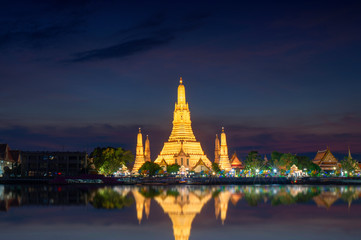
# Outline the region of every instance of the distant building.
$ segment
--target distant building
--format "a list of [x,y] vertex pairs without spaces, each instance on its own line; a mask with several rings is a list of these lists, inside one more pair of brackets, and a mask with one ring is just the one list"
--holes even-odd
[[66,175],[68,176],[77,175],[84,169],[87,167],[87,152],[45,152],[47,151],[39,152],[28,151],[26,152],[22,152],[22,176],[45,176]]
[[318,165],[321,169],[323,171],[334,171],[339,168],[339,163],[338,161],[331,152],[329,148],[325,149],[327,150],[318,151],[314,159],[313,158],[313,163]]
[[21,162],[21,155],[20,151],[14,150],[10,150],[10,148],[8,144],[0,144],[0,177],[2,177],[4,173],[4,169],[5,167],[9,167],[9,169],[14,169],[12,168]]

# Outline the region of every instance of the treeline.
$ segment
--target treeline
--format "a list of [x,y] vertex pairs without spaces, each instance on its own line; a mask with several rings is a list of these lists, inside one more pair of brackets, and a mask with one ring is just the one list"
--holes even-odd
[[118,171],[121,166],[125,165],[125,166],[134,161],[134,157],[131,151],[130,150],[126,150],[120,147],[116,148],[112,147],[96,147],[90,155],[90,159],[91,158],[96,169],[99,173],[106,175],[110,175]]
[[267,160],[263,159],[261,155],[256,151],[251,151],[247,156],[244,162],[245,170],[249,170],[255,173],[256,171],[269,170],[274,171],[275,169],[278,173],[283,174],[288,171],[293,165],[297,166],[299,170],[305,170],[305,168],[308,172],[312,172],[315,174],[319,173],[321,170],[319,166],[313,163],[309,157],[305,156],[299,156],[289,153],[282,153],[275,151],[271,153],[271,159]]

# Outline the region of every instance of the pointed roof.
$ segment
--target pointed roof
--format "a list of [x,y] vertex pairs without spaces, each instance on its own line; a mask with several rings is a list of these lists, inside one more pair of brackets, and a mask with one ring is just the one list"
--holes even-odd
[[331,157],[335,158],[328,147],[327,148],[326,150],[319,150],[316,155],[314,159],[313,158],[313,162],[317,164],[321,164],[326,158],[329,155],[331,155]]
[[201,158],[200,158],[198,162],[196,163],[192,169],[192,172],[197,166],[201,165],[199,166],[205,166],[209,171],[210,169],[204,162]]
[[329,150],[328,148],[325,150],[319,150],[316,154],[315,159],[314,157],[314,161],[320,161],[324,159],[324,157],[328,154],[326,153],[330,151]]
[[348,157],[349,159],[353,159],[351,155],[350,148],[349,146],[348,149]]
[[183,148],[183,139],[181,142],[181,145],[179,153],[174,155],[175,157],[178,156],[183,155],[189,157],[189,154],[185,153],[185,152]]
[[167,161],[166,163],[165,159],[161,159],[163,160],[159,163],[159,166],[168,166]]
[[232,168],[237,167],[242,167],[243,165],[242,163],[238,158],[236,154],[236,153],[235,151],[231,158],[231,164]]
[[10,153],[13,161],[19,163],[20,163],[20,151],[18,150],[10,150]]

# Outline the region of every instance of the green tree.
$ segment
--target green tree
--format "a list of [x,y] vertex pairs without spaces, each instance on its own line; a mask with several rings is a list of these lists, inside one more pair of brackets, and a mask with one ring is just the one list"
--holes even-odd
[[221,171],[218,164],[213,162],[212,164],[212,168],[215,173],[217,174],[221,172]]
[[307,169],[307,172],[314,172],[318,173],[322,170],[321,169],[317,164],[314,164],[310,158],[306,156],[296,156],[296,160],[297,160],[296,166],[301,170]]
[[139,172],[140,173],[146,172],[149,176],[153,176],[154,175],[159,171],[162,169],[159,165],[153,162],[146,162],[140,167]]
[[341,161],[341,167],[343,171],[347,171],[348,175],[353,175],[353,172],[357,170],[358,168],[358,163],[354,159],[347,157],[345,157],[344,160]]
[[175,164],[169,165],[167,167],[167,172],[170,173],[177,173],[179,171],[180,165],[179,166],[176,162]]
[[282,153],[274,151],[271,155],[271,159],[268,164],[269,168],[272,169],[276,169],[279,171],[285,171],[290,169],[292,165],[297,163],[297,161],[296,156],[290,153]]
[[245,169],[247,170],[251,170],[253,174],[255,174],[257,169],[260,171],[263,168],[264,164],[264,163],[260,154],[258,154],[258,151],[251,151],[247,156],[245,162]]
[[111,147],[103,148],[98,147],[94,149],[94,150],[90,155],[90,157],[94,159],[93,160],[95,167],[99,172],[106,175],[110,175],[118,170],[123,164],[126,165],[134,160],[134,157],[130,150],[124,150],[122,147],[116,148]]

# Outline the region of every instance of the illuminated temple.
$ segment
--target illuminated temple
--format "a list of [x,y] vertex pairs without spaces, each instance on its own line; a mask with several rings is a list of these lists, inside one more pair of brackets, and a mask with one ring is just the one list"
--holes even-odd
[[170,136],[167,142],[165,142],[163,148],[158,156],[154,162],[161,165],[165,164],[169,165],[177,163],[181,166],[183,166],[188,170],[192,170],[199,165],[204,165],[211,169],[211,162],[207,157],[202,149],[200,142],[197,141],[194,135],[191,125],[190,112],[188,104],[186,100],[185,92],[185,88],[182,81],[182,78],[180,78],[180,83],[178,87],[178,97],[175,106],[173,121],[173,128]]

